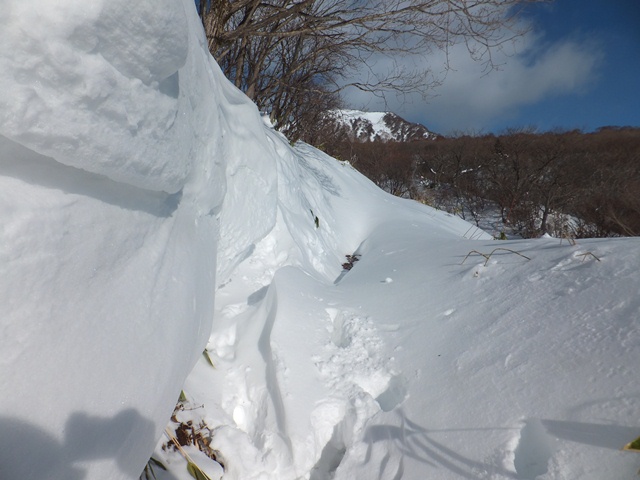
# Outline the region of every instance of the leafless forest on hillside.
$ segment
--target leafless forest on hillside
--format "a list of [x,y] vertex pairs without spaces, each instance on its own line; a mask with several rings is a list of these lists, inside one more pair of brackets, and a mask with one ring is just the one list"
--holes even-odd
[[[343,160],[347,160],[385,190],[399,196],[414,198],[478,223],[488,208],[498,209],[504,226],[527,238],[547,233],[578,238],[623,235],[640,235],[640,128],[604,128],[594,133],[511,131],[499,135],[463,136],[405,142],[360,142],[325,130],[326,111],[340,106],[342,89],[353,87],[382,96],[386,93],[426,92],[439,81],[426,70],[403,70],[400,59],[435,51],[446,52],[455,44],[466,44],[470,56],[488,69],[493,67],[492,53],[526,33],[518,17],[526,5],[548,0],[375,0],[364,2],[340,0],[210,0],[197,2],[209,49],[228,78],[254,101],[260,110],[269,114],[275,126],[293,142],[301,138]],[[377,72],[374,67],[381,58],[394,61],[388,72]]]
[[545,233],[572,238],[640,235],[640,129],[608,127],[589,134],[578,131],[537,133],[530,131],[508,131],[500,135],[466,136],[409,142],[356,142],[345,137],[321,142],[324,149],[333,156],[348,161],[382,188],[393,194],[422,201],[435,207],[448,210],[476,224],[490,206],[499,209],[503,224],[524,237],[535,237]]
[[[525,5],[549,0],[370,0],[366,1],[334,0],[204,0],[196,1],[210,51],[227,77],[259,106],[260,110],[269,114],[273,123],[291,139],[295,140],[314,129],[317,121],[327,109],[339,107],[341,92],[348,87],[383,96],[387,93],[426,93],[441,80],[429,67],[407,67],[430,52],[447,52],[455,44],[465,45],[470,56],[488,70],[494,67],[494,52],[523,35],[527,29],[519,19]],[[375,67],[378,63],[391,65],[386,71]],[[435,66],[438,72],[449,65]],[[402,62],[409,58],[413,58],[413,62]]]

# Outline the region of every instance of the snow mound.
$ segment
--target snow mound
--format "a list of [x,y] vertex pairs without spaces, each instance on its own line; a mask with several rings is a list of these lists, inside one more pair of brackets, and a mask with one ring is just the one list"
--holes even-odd
[[[187,23],[187,2],[161,1],[151,16],[149,9],[151,2],[97,1],[79,7],[77,1],[68,0],[54,4],[41,3],[37,6],[16,1],[3,2],[3,41],[0,47],[0,121],[3,135],[42,155],[53,158],[59,163],[106,176],[115,181],[150,190],[175,193],[181,190],[194,164],[192,148],[203,128],[194,122],[205,113],[197,104],[205,90],[194,81],[193,68],[204,69],[203,52],[191,51]],[[199,44],[192,35],[191,50]]]
[[[213,314],[217,246],[220,230],[227,233],[239,219],[227,221],[221,230],[219,214],[226,191],[242,183],[255,191],[265,212],[274,160],[257,163],[249,173],[241,167],[255,151],[238,151],[224,137],[230,130],[238,142],[241,137],[233,115],[246,116],[242,129],[250,136],[260,135],[262,123],[240,92],[226,82],[207,51],[192,2],[82,2],[67,0],[55,4],[3,1],[0,53],[0,187],[1,237],[0,376],[3,380],[0,456],[0,478],[134,478],[140,474],[168,420],[185,378],[207,342]],[[267,228],[257,225],[234,243],[248,245]]]

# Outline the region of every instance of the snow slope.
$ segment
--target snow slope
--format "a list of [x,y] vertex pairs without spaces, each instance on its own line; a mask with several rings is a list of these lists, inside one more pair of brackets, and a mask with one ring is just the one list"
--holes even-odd
[[[204,421],[214,429],[212,444],[226,468],[224,478],[333,479],[461,479],[573,479],[630,478],[640,465],[639,457],[619,449],[639,433],[640,391],[634,366],[640,361],[640,307],[639,292],[640,243],[638,239],[584,240],[575,246],[552,238],[523,241],[496,241],[456,217],[383,194],[350,168],[303,144],[291,154],[280,139],[278,196],[280,213],[275,226],[231,276],[218,286],[213,331],[207,348],[215,369],[202,358],[184,385],[191,410],[181,413],[182,420]],[[339,255],[358,253],[361,259],[347,273],[338,265],[346,260],[325,255],[329,248]],[[211,478],[219,478],[222,471],[211,468]],[[159,449],[157,456],[176,462]],[[316,229],[310,210],[320,218]],[[488,254],[497,249],[488,261],[477,252]]]
[[[223,468],[191,447],[184,448],[212,479],[437,479],[630,478],[640,465],[638,456],[618,449],[640,433],[640,389],[634,367],[640,362],[640,243],[637,239],[585,240],[574,246],[555,239],[499,242],[454,216],[384,194],[352,168],[302,143],[291,149],[287,140],[264,124],[254,106],[225,80],[207,52],[192,2],[65,1],[33,4],[4,0],[0,28],[0,193],[1,225],[0,398],[0,479],[136,479],[156,445],[155,455],[169,470],[155,470],[159,479],[189,478],[185,460],[175,451],[163,449],[163,431],[182,387],[188,400],[177,419],[206,422],[213,432],[211,443]],[[351,270],[342,270],[346,254],[360,255]],[[201,355],[204,348],[215,368]]]

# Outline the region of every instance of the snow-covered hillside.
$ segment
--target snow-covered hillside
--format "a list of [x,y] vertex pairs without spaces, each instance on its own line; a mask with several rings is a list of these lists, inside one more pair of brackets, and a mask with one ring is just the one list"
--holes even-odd
[[408,122],[392,112],[365,112],[357,110],[340,109],[328,112],[325,122],[331,123],[337,135],[345,135],[350,138],[360,141],[392,141],[403,142],[424,139],[434,139],[439,136],[420,124]]
[[[574,246],[553,238],[525,241],[496,241],[456,217],[381,193],[346,164],[342,164],[303,144],[290,153],[281,139],[279,165],[279,213],[275,226],[230,277],[220,279],[216,297],[216,315],[207,351],[215,369],[203,357],[185,383],[188,410],[177,415],[182,421],[205,422],[214,429],[212,445],[227,470],[224,478],[335,479],[489,479],[628,478],[640,465],[638,456],[618,450],[639,433],[640,394],[634,369],[640,359],[640,307],[639,292],[640,243],[637,239],[585,240]],[[340,254],[360,255],[351,270],[342,270]]]
[[[452,215],[383,193],[352,168],[302,143],[291,149],[288,141],[264,123],[253,105],[225,80],[208,53],[192,1],[66,1],[34,5],[5,0],[0,48],[1,312],[0,479],[136,479],[155,448],[157,479],[190,479],[185,458],[167,444],[164,429],[189,421],[208,435],[218,464],[190,445],[183,449],[213,479],[580,479],[633,478],[640,458],[619,448],[640,434],[640,387],[635,369],[640,362],[640,243],[638,239],[581,240],[576,246],[553,238],[500,242]],[[168,421],[182,388],[184,395],[173,421]]]

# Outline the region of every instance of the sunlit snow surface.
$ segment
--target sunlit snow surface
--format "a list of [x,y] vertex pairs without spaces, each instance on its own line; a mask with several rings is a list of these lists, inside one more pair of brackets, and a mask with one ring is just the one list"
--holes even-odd
[[[582,240],[575,245],[556,239],[495,241],[453,216],[378,192],[349,167],[305,146],[298,146],[295,157],[282,156],[279,196],[280,209],[298,199],[300,217],[288,222],[282,214],[273,229],[228,279],[223,279],[216,294],[216,315],[208,349],[216,369],[201,360],[185,383],[185,391],[195,409],[183,418],[205,419],[215,429],[213,444],[226,464],[226,478],[395,479],[487,479],[630,478],[637,472],[640,458],[619,449],[639,433],[640,393],[636,369],[640,361],[640,302],[639,289],[640,243],[638,239]],[[339,266],[345,256],[314,270],[313,258],[322,258],[329,243],[339,256],[356,252],[361,258],[348,273]],[[319,228],[315,228],[310,209],[319,217]]]
[[[619,448],[640,434],[640,276],[639,239],[581,240],[575,245],[555,239],[500,242],[446,213],[384,194],[347,164],[341,163],[304,144],[294,147],[263,123],[253,105],[224,79],[207,52],[192,2],[65,1],[52,3],[3,0],[0,21],[0,297],[0,479],[136,479],[157,443],[155,456],[170,469],[154,471],[159,479],[189,479],[185,461],[178,453],[162,450],[162,433],[182,387],[189,402],[180,419],[207,422],[224,469],[189,446],[186,450],[212,478],[239,479],[583,479],[632,478],[640,465],[640,458]],[[347,254],[360,256],[351,270],[342,270]],[[205,346],[215,369],[200,355]]]

